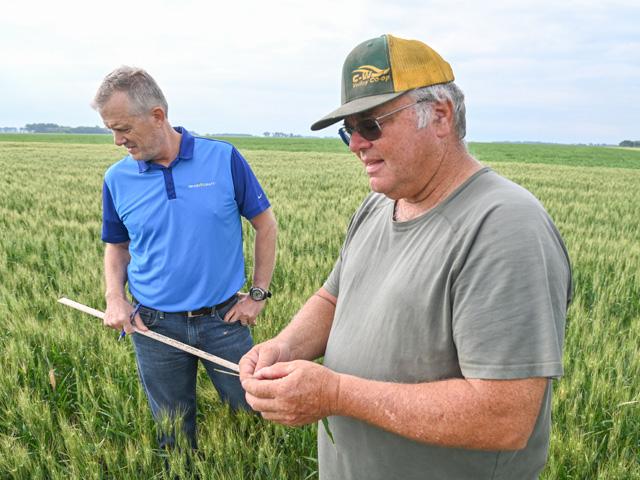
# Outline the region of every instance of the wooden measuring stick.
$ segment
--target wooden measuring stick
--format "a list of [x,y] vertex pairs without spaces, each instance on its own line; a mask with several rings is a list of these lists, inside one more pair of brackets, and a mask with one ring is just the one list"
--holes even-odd
[[[226,360],[176,340],[152,331],[142,331],[134,328],[135,333],[142,335],[189,353],[226,368],[235,372],[239,372],[239,368],[238,364]],[[58,302],[98,318],[103,319],[105,314],[100,311],[69,299],[64,297],[58,300]],[[230,372],[219,370],[218,371],[232,375],[237,375]]]

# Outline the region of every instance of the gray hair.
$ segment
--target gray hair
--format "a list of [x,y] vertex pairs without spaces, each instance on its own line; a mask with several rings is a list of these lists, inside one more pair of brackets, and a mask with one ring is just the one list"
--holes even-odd
[[454,126],[459,139],[462,140],[466,134],[466,110],[464,102],[464,95],[460,88],[453,82],[435,85],[416,89],[410,92],[410,94],[416,102],[421,102],[416,105],[415,109],[417,116],[417,128],[425,128],[431,119],[432,109],[431,104],[448,100],[452,102]]
[[131,113],[139,115],[150,111],[156,107],[160,106],[168,117],[168,106],[164,95],[156,82],[144,69],[126,66],[123,66],[116,69],[107,75],[102,82],[91,104],[92,108],[99,110],[105,105],[114,93],[119,92],[126,92],[131,102]]

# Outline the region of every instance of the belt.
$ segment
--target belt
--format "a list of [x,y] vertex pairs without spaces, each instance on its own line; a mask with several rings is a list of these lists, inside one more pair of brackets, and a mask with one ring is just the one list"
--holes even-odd
[[[235,294],[230,297],[224,301],[214,306],[208,307],[204,307],[194,310],[190,311],[174,312],[162,312],[165,313],[169,313],[173,314],[184,315],[190,318],[204,316],[213,314],[217,311],[222,309],[226,307],[236,300],[238,294]],[[157,311],[155,309],[141,305],[141,309],[142,308],[153,311]],[[139,303],[134,297],[133,300],[135,303]]]

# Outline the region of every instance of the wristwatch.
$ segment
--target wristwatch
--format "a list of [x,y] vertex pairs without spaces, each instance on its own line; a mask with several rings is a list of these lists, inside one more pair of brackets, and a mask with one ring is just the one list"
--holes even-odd
[[249,291],[249,297],[255,301],[263,301],[272,296],[271,292],[262,288],[258,287],[252,286]]

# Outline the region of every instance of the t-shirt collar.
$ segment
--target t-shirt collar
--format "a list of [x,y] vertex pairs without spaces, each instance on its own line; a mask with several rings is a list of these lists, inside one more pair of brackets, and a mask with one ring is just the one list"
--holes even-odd
[[[173,129],[181,134],[181,138],[179,152],[177,157],[170,165],[170,167],[182,160],[188,160],[193,157],[194,145],[194,137],[183,127],[178,126]],[[153,162],[142,160],[137,160],[139,169],[139,173],[143,173],[147,171],[155,165],[159,168],[161,168],[159,165],[153,164]]]

